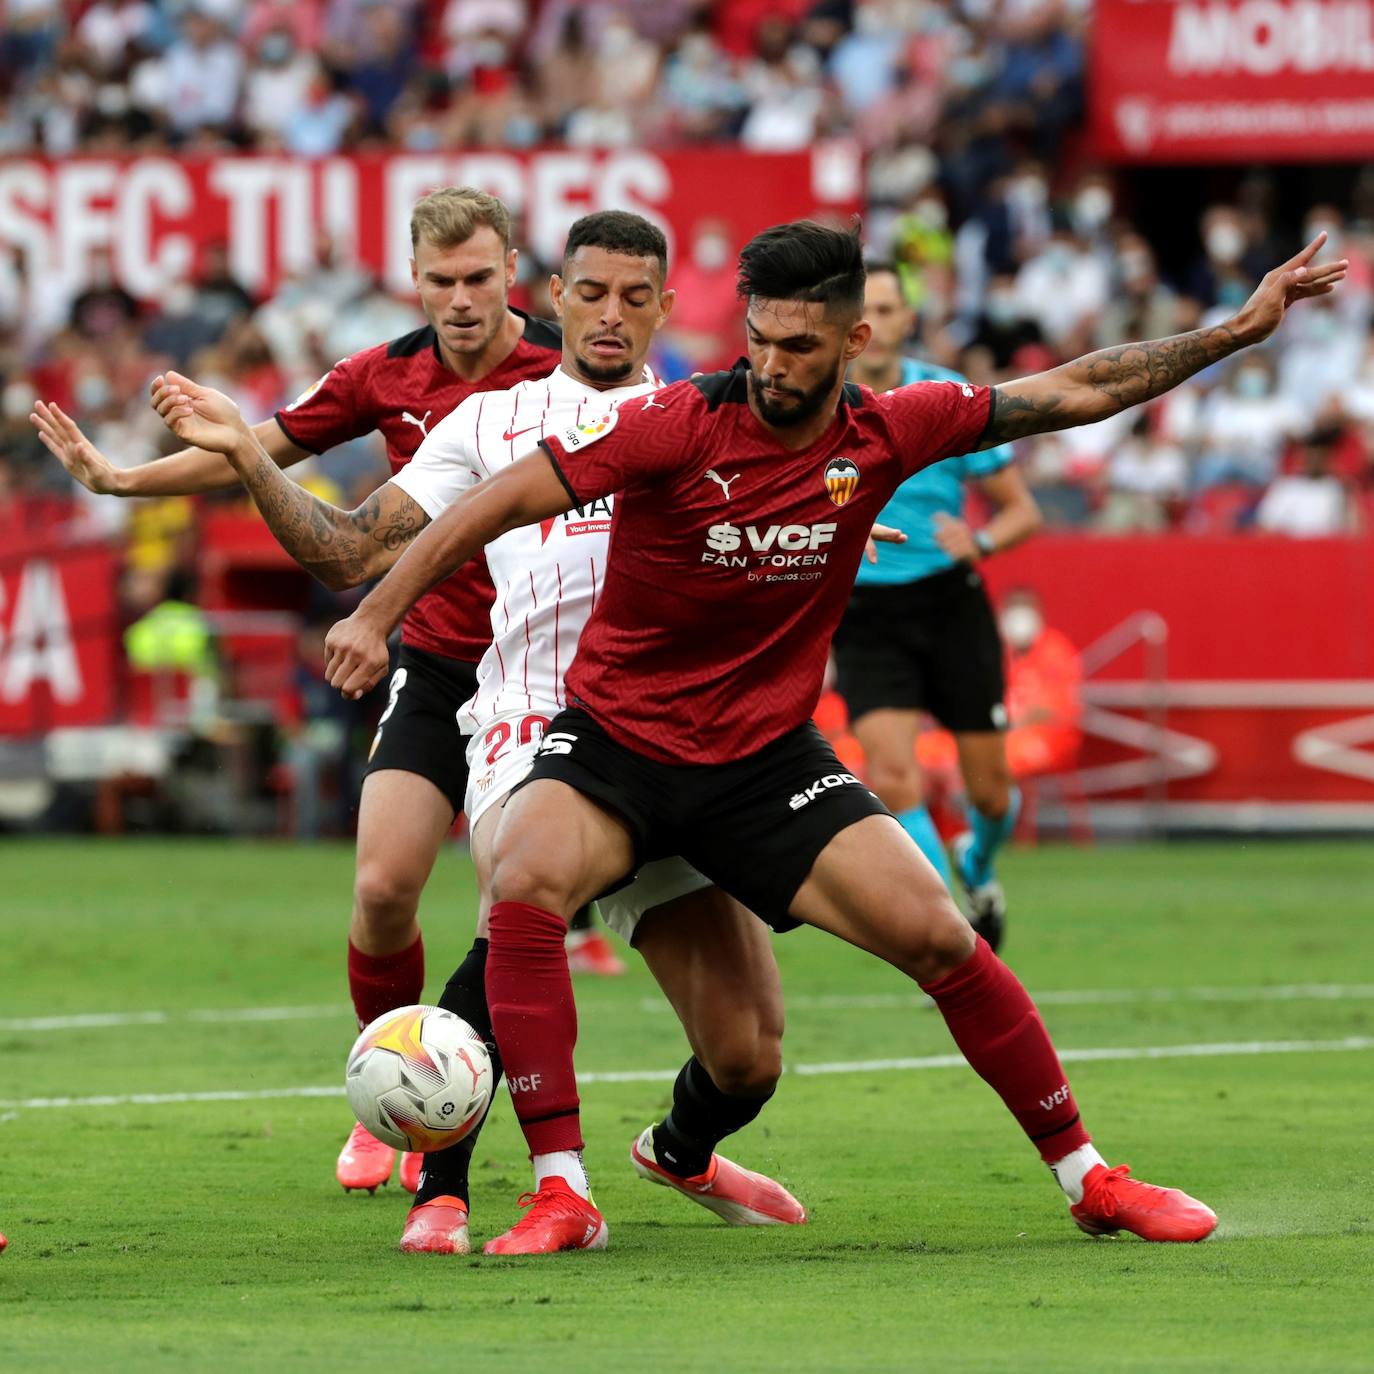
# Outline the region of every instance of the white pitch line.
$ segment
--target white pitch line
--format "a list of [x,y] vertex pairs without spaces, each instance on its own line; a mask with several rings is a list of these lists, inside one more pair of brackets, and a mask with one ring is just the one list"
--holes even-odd
[[[1374,1050],[1374,1037],[1356,1037],[1329,1040],[1294,1040],[1204,1043],[1166,1046],[1106,1047],[1060,1050],[1059,1059],[1067,1063],[1364,1051]],[[319,1085],[289,1088],[171,1093],[154,1093],[0,1100],[0,1112],[133,1105],[151,1106],[303,1098],[331,1098],[345,1095],[342,1085]],[[801,1076],[828,1076],[872,1072],[913,1071],[966,1067],[966,1061],[957,1053],[933,1056],[790,1065],[784,1071]],[[679,1069],[608,1071],[579,1073],[580,1084],[673,1082]]]
[[[1275,986],[1057,990],[1031,991],[1038,1007],[1178,1003],[1198,1004],[1207,1003],[1268,1002],[1311,1000],[1374,1000],[1374,984],[1302,984]],[[788,1011],[831,1010],[872,1010],[929,1007],[934,1005],[924,993],[795,995],[785,998]],[[646,1012],[671,1012],[672,1008],[662,999],[643,998],[639,1009]]]
[[[1146,1003],[1209,1003],[1362,1000],[1374,999],[1374,984],[1297,984],[1248,987],[1223,987],[1046,990],[1032,993],[1039,1006],[1080,1006]],[[267,1023],[300,1020],[350,1019],[351,1010],[342,1004],[324,1005],[93,1013],[0,1019],[0,1033],[111,1029],[151,1025]],[[923,993],[794,995],[786,1000],[790,1010],[875,1010],[933,1006]],[[662,998],[643,998],[638,1009],[652,1013],[669,1013],[672,1009]]]

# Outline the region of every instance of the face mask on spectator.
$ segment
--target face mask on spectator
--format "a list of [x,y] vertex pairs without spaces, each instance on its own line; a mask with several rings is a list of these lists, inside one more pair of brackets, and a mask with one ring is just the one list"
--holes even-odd
[[1048,187],[1046,182],[1038,176],[1024,176],[1013,182],[1010,188],[1010,198],[1019,204],[1029,209],[1042,207],[1048,202]]
[[1266,372],[1259,368],[1244,368],[1237,373],[1235,389],[1238,396],[1248,399],[1258,399],[1263,397],[1269,392],[1269,380]]
[[948,211],[943,202],[935,198],[924,198],[913,207],[913,217],[924,227],[931,230],[944,230],[948,224]]
[[7,421],[20,422],[25,420],[34,407],[38,398],[35,389],[24,381],[15,381],[8,384],[4,389],[0,405],[4,417]]
[[1030,605],[1016,605],[1005,609],[1000,618],[1000,630],[1005,641],[1016,651],[1024,651],[1031,647],[1043,629],[1043,620],[1039,611]]
[[1072,247],[1067,243],[1060,241],[1051,241],[1045,247],[1042,255],[1046,265],[1054,271],[1063,272],[1071,267],[1074,255]]
[[1337,224],[1323,221],[1313,221],[1304,228],[1303,235],[1304,242],[1310,242],[1320,233],[1324,231],[1327,235],[1327,240],[1321,252],[1339,255],[1342,241],[1342,230]]
[[723,235],[714,232],[703,234],[696,239],[693,246],[693,261],[700,270],[707,272],[718,271],[727,264],[730,258],[730,245]]
[[[507,43],[499,37],[486,37],[478,40],[473,46],[473,63],[475,67],[487,69],[498,68],[506,64],[507,56]],[[614,55],[608,51],[608,55]]]
[[1239,227],[1229,222],[1221,222],[1208,229],[1205,240],[1206,251],[1212,259],[1226,265],[1231,265],[1238,261],[1244,252],[1245,238]]
[[1142,285],[1146,284],[1152,275],[1152,262],[1149,254],[1139,250],[1126,250],[1120,254],[1119,265],[1123,282],[1129,286]]
[[275,66],[284,65],[293,54],[294,46],[290,35],[281,31],[272,31],[263,37],[258,48],[259,59],[265,64]]
[[1075,226],[1081,233],[1091,233],[1105,224],[1111,216],[1113,205],[1112,195],[1105,187],[1094,185],[1085,188],[1077,194],[1073,204],[1073,218]]
[[77,381],[74,389],[75,399],[79,409],[86,412],[94,412],[104,409],[109,403],[111,396],[111,390],[108,380],[100,373],[88,373]]
[[985,312],[990,322],[998,326],[1006,326],[1016,323],[1021,317],[1021,311],[1015,292],[997,291],[989,293],[986,301]]

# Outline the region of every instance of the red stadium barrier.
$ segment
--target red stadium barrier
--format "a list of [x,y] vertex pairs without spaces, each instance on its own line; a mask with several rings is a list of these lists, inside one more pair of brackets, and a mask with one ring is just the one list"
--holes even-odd
[[57,727],[97,724],[111,719],[118,711],[120,655],[116,597],[119,552],[106,543],[67,539],[68,506],[16,505],[0,524],[4,552],[0,560],[0,735],[37,736]]
[[1110,159],[1141,162],[1326,161],[1374,156],[1374,0],[1097,0],[1090,63],[1090,124],[1097,153]]
[[1374,540],[1338,539],[1305,541],[1257,536],[1190,538],[1043,536],[987,565],[994,594],[1025,584],[1040,592],[1048,621],[1082,647],[1098,641],[1134,611],[1155,612],[1167,630],[1167,668],[1161,681],[1145,675],[1145,645],[1140,642],[1090,676],[1083,775],[1097,822],[1207,828],[1374,828],[1374,752],[1363,747],[1374,744]]
[[416,198],[442,183],[472,184],[501,196],[526,226],[522,239],[545,262],[556,261],[572,221],[602,207],[635,210],[660,223],[672,241],[686,245],[698,220],[723,220],[739,242],[772,223],[816,213],[847,215],[860,209],[862,186],[858,152],[845,142],[797,153],[755,154],[737,148],[503,151],[334,157],[316,161],[272,156],[73,158],[58,162],[10,157],[0,169],[0,247],[23,247],[38,271],[58,274],[68,282],[84,281],[94,249],[110,249],[117,278],[133,295],[153,300],[174,282],[192,275],[206,245],[226,243],[235,277],[253,293],[272,292],[283,276],[312,266],[318,233],[325,231],[396,292],[411,292],[409,214]]

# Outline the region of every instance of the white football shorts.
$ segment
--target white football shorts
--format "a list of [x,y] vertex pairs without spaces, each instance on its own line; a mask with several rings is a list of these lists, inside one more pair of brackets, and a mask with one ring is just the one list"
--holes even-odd
[[[544,716],[515,711],[490,718],[481,730],[469,737],[467,753],[469,776],[464,809],[470,830],[488,810],[502,802],[530,771],[549,720]],[[644,912],[711,885],[711,881],[682,859],[674,856],[644,865],[628,885],[598,900],[597,905],[604,923],[630,945]]]

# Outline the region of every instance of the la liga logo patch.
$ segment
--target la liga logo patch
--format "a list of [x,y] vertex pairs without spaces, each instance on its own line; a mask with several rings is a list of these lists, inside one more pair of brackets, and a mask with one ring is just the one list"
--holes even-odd
[[842,507],[850,500],[857,488],[860,478],[860,472],[855,462],[847,458],[837,457],[828,461],[824,469],[823,477],[826,490],[831,501],[837,507]]
[[595,441],[610,431],[616,424],[618,412],[613,409],[596,419],[570,427],[564,431],[563,438],[564,447],[571,450]]

